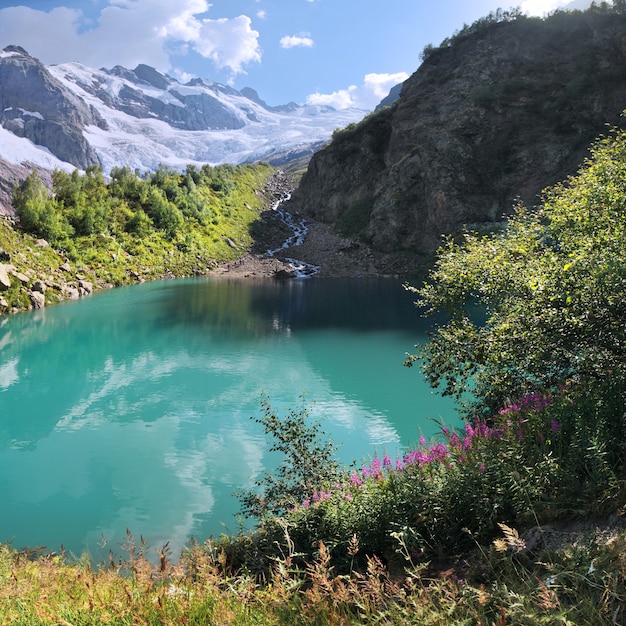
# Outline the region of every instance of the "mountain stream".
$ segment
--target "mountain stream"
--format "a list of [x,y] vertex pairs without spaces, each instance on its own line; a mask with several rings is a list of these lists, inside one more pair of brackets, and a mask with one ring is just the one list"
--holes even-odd
[[[282,207],[283,205],[291,199],[291,192],[288,192],[279,199],[272,205],[272,209],[279,217],[282,222],[292,231],[292,235],[285,240],[280,247],[266,250],[267,256],[272,257],[284,250],[293,246],[301,246],[308,232],[308,227],[305,219],[296,220],[292,214]],[[294,278],[304,278],[316,275],[319,271],[319,266],[311,264],[292,258],[284,259],[294,272]]]

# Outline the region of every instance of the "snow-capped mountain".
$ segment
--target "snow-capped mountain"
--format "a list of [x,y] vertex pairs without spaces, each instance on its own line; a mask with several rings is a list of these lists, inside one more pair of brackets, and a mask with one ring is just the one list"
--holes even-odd
[[272,161],[272,157],[284,159],[286,154],[304,155],[331,138],[332,132],[362,118],[366,112],[356,109],[336,110],[330,107],[289,105],[270,107],[251,89],[237,90],[208,80],[196,79],[184,84],[145,65],[130,70],[117,66],[111,69],[93,69],[77,63],[45,66],[18,46],[9,46],[0,52],[0,159],[15,164],[29,163],[46,168],[83,169],[91,164],[100,164],[106,172],[115,166],[128,166],[142,171],[154,169],[160,164],[175,167],[196,164],[240,163],[258,160]]

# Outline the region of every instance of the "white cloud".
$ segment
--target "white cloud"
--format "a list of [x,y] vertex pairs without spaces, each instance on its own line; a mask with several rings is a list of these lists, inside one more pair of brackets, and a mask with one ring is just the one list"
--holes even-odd
[[337,109],[342,109],[356,106],[353,95],[358,89],[354,84],[345,89],[339,90],[329,94],[322,94],[317,92],[306,97],[307,104],[316,105],[326,105],[331,106]]
[[132,68],[139,63],[146,63],[162,71],[171,70],[170,53],[174,50],[180,53],[192,50],[213,62],[217,68],[230,70],[233,74],[242,73],[246,65],[260,61],[261,53],[258,41],[259,33],[251,28],[251,19],[243,15],[233,18],[210,19],[204,16],[212,6],[205,0],[184,0],[174,3],[169,0],[110,0],[95,22],[87,22],[81,11],[60,7],[48,12],[36,10],[22,6],[0,9],[0,48],[10,44],[18,44],[47,64],[77,61],[96,67],[110,67],[117,64]]
[[286,49],[294,47],[313,47],[314,43],[313,39],[308,36],[304,35],[300,35],[298,36],[285,36],[280,39],[280,46]]
[[221,18],[217,20],[202,19],[202,25],[198,39],[193,41],[193,48],[201,55],[212,60],[218,68],[229,68],[234,74],[243,72],[243,66],[252,62],[260,62],[261,54],[258,42],[259,33],[251,28],[251,21],[249,17],[243,15],[232,19]]
[[393,86],[406,80],[409,76],[404,72],[390,74],[386,73],[377,74],[371,73],[366,75],[361,86],[352,85],[347,88],[328,94],[317,93],[309,95],[306,100],[308,104],[317,105],[326,105],[341,109],[353,107],[372,111],[388,93]]
[[259,10],[256,15],[257,15],[258,18],[263,20],[267,18],[267,12],[264,10]]

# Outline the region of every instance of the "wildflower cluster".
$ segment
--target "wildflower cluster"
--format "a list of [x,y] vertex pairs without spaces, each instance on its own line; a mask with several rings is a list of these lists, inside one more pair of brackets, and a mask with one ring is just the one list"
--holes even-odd
[[[380,483],[400,477],[408,472],[424,473],[437,468],[450,469],[454,466],[459,469],[472,465],[480,472],[485,471],[489,462],[494,458],[488,451],[489,442],[530,438],[534,441],[544,442],[547,425],[541,414],[553,401],[552,395],[529,394],[499,410],[497,418],[490,422],[480,420],[465,423],[464,428],[452,430],[446,426],[442,427],[442,440],[428,443],[424,436],[420,436],[419,445],[393,460],[386,452],[381,459],[377,456],[370,462],[363,465],[361,469],[352,471],[347,479],[342,482],[335,482],[332,486],[314,491],[312,495],[301,502],[303,509],[337,498],[351,503],[356,492],[373,483]],[[553,419],[548,426],[553,435],[561,430],[560,422]],[[534,416],[539,416],[540,420],[533,420]]]
[[540,413],[550,405],[554,399],[552,395],[544,395],[536,393],[532,393],[524,396],[515,402],[506,406],[499,411],[499,415],[506,415],[534,411],[532,412]]
[[475,480],[487,481],[495,479],[506,471],[506,463],[502,463],[502,454],[516,450],[510,458],[519,458],[519,454],[530,459],[538,459],[547,452],[546,445],[552,445],[558,438],[562,427],[559,421],[551,417],[549,409],[556,396],[532,392],[503,407],[491,420],[476,420],[466,423],[460,428],[442,427],[440,439],[427,442],[425,437],[421,435],[418,445],[395,458],[386,453],[367,462],[359,469],[351,470],[338,480],[317,489],[290,512],[322,506],[327,507],[341,506],[345,514],[347,506],[362,506],[375,490],[395,491],[401,481],[451,481],[453,476],[476,476]]

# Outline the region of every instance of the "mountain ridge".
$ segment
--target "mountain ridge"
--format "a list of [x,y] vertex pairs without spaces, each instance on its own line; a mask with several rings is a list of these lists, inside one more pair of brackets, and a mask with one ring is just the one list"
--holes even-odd
[[587,155],[590,143],[610,125],[625,124],[620,115],[626,107],[626,16],[622,9],[603,6],[584,11],[556,13],[545,19],[525,17],[518,12],[499,12],[468,26],[438,47],[426,47],[422,65],[403,85],[397,102],[334,134],[333,141],[314,155],[291,201],[293,209],[315,219],[334,225],[339,233],[356,238],[383,252],[403,250],[430,256],[442,242],[442,235],[455,235],[467,227],[488,226],[510,214],[518,198],[530,206],[540,201],[540,191],[574,173]]
[[52,167],[85,169],[90,165],[100,165],[106,173],[114,166],[127,166],[141,171],[154,170],[161,164],[175,168],[193,164],[243,163],[261,160],[271,161],[275,153],[280,161],[288,153],[306,154],[330,139],[333,131],[362,118],[365,112],[357,109],[336,110],[326,106],[289,104],[274,107],[267,105],[254,90],[247,88],[241,91],[206,79],[196,78],[184,84],[142,63],[132,70],[121,67],[94,69],[75,62],[45,66],[20,46],[12,45],[0,50],[0,131],[7,140],[0,142],[0,158],[17,166],[29,162],[44,168]]

